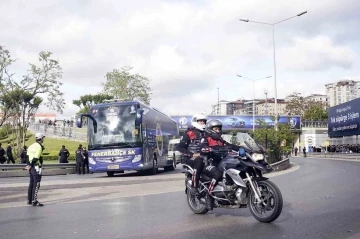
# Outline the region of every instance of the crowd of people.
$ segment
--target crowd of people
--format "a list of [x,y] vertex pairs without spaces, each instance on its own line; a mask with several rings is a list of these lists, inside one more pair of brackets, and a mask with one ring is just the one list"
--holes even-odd
[[[75,152],[76,168],[76,173],[79,174],[88,174],[89,172],[89,165],[88,152],[86,149],[86,147],[83,147],[82,144],[79,144],[78,148]],[[65,145],[62,145],[62,147],[59,152],[58,157],[59,155],[59,163],[69,163],[68,159],[70,155],[70,152],[66,149]]]
[[326,147],[324,146],[314,147],[316,146],[309,146],[308,148],[304,147],[301,148],[295,147],[292,150],[292,154],[293,156],[297,156],[302,153],[304,155],[306,155],[306,153],[352,153],[360,153],[360,144],[341,144],[337,145],[330,145]]
[[[78,149],[74,152],[75,154],[76,168],[76,173],[79,174],[87,174],[89,173],[89,169],[88,152],[85,147],[83,147],[80,143],[78,147]],[[0,164],[9,163],[15,164],[15,160],[13,156],[12,145],[9,141],[6,149],[3,148],[1,142],[0,145]],[[65,146],[66,145],[63,145],[58,154],[58,157],[59,163],[69,163],[69,157],[71,154]],[[20,164],[26,164],[29,160],[28,150],[26,145],[24,145],[20,155]]]
[[360,153],[360,144],[342,144],[338,145],[330,145],[327,147],[327,151],[330,152],[348,153]]

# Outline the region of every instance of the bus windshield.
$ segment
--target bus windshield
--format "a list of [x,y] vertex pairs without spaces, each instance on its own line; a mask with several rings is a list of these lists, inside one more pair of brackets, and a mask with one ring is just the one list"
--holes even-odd
[[95,107],[92,108],[90,113],[94,117],[97,122],[98,130],[96,134],[93,131],[92,121],[88,123],[89,149],[94,148],[99,148],[114,146],[118,147],[120,146],[129,147],[137,145],[141,142],[140,132],[140,128],[135,125],[136,113],[137,106],[135,104],[131,105],[125,105],[113,104],[115,105],[110,105]]

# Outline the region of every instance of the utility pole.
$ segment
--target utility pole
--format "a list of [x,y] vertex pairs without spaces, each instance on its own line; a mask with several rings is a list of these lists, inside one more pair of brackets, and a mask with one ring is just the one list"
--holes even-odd
[[268,90],[266,89],[264,89],[265,97],[265,115],[268,115],[268,104],[267,100]]
[[217,87],[218,95],[218,100],[217,111],[217,115],[220,115],[220,109],[219,96],[219,87]]

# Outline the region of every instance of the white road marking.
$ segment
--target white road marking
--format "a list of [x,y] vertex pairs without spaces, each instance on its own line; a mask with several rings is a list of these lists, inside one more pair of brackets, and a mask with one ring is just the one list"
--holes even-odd
[[[67,181],[66,184],[82,183],[89,182],[95,183],[104,182],[117,182],[143,179],[144,180],[148,180],[148,183],[143,183],[126,185],[104,186],[77,188],[54,189],[46,190],[39,190],[39,201],[47,205],[56,204],[60,204],[82,202],[97,201],[138,196],[143,196],[166,193],[185,191],[184,178],[184,174],[181,173],[177,174],[157,175],[149,177],[110,178],[88,179],[79,179]],[[283,171],[267,174],[264,176],[270,178],[278,176],[298,170],[300,168],[298,164],[291,163],[291,168]],[[23,207],[28,206],[25,200],[18,202],[0,203],[0,208]],[[11,195],[0,197],[0,200],[23,197],[26,197],[27,191],[22,193],[18,193]],[[158,179],[180,179],[175,181],[161,182],[150,182]],[[50,181],[46,183],[46,181],[41,185],[59,185],[59,182],[55,181]],[[28,184],[18,183],[10,185],[11,187],[28,186]],[[66,183],[61,180],[62,185]],[[79,197],[89,197],[85,198],[79,199]]]

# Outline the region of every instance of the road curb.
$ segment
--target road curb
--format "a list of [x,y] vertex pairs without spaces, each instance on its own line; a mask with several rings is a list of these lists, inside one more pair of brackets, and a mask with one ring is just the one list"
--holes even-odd
[[306,157],[305,159],[307,158],[312,159],[319,159],[330,160],[343,161],[356,162],[360,162],[360,159],[343,158],[338,158],[340,157],[334,158],[326,157],[320,158],[322,157]]
[[[271,164],[270,164],[274,170],[274,172],[282,171],[287,169],[290,168],[291,164],[290,163],[290,159],[288,158],[283,160],[282,160],[278,162]],[[273,172],[266,172],[263,174],[268,174]]]

